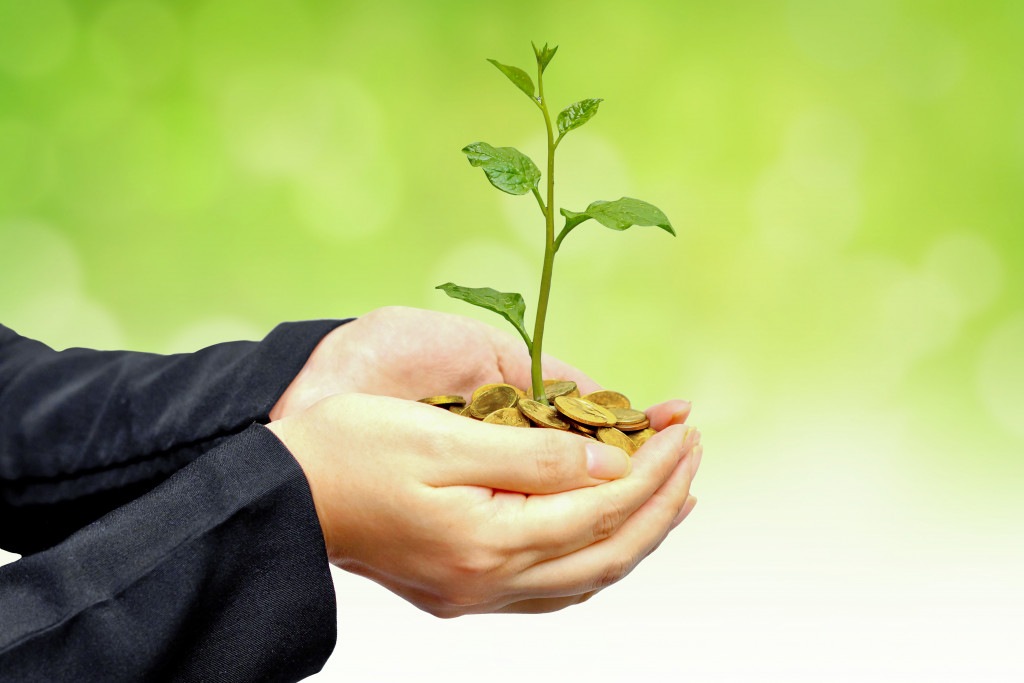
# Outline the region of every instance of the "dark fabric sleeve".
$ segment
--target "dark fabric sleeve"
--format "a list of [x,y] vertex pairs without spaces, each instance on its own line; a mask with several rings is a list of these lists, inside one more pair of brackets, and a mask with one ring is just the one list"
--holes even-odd
[[254,424],[174,474],[151,491],[80,530],[55,547],[0,568],[0,681],[263,681],[296,680],[318,672],[331,653],[336,637],[335,599],[323,539],[307,482],[300,467],[281,442],[265,427]]
[[280,324],[263,341],[222,343],[191,354],[164,355],[74,348],[58,352],[0,325],[0,547],[26,555],[50,547],[76,530],[147,491],[175,471],[254,422],[268,422],[268,413],[324,335],[347,320],[325,320]]

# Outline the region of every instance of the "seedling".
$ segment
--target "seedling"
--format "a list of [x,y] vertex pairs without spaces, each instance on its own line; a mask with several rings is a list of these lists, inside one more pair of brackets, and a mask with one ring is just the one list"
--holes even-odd
[[525,304],[522,294],[499,292],[491,288],[470,288],[448,283],[437,286],[449,296],[498,313],[513,325],[525,341],[531,357],[531,376],[533,397],[547,404],[541,373],[542,343],[550,290],[554,258],[565,238],[575,227],[591,219],[610,229],[622,231],[633,226],[658,226],[674,236],[675,232],[663,211],[648,203],[627,197],[612,201],[594,201],[585,210],[577,212],[562,208],[558,211],[566,220],[559,234],[555,237],[554,186],[556,149],[567,133],[585,124],[596,114],[602,98],[584,99],[568,106],[558,114],[556,121],[558,134],[555,138],[543,84],[543,74],[557,51],[557,47],[550,49],[546,43],[542,50],[533,45],[537,66],[537,90],[527,71],[488,59],[499,70],[537,106],[543,116],[547,135],[547,151],[546,202],[538,187],[543,174],[529,157],[512,147],[496,147],[484,142],[471,143],[462,149],[472,166],[482,168],[489,182],[497,189],[512,195],[534,194],[545,223],[545,250],[533,338],[528,333],[524,322]]

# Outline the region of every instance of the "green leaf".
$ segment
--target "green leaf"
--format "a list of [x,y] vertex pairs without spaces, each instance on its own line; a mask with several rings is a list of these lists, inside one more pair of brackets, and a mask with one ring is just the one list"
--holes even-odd
[[542,74],[557,51],[558,47],[556,45],[553,49],[549,49],[546,43],[542,49],[538,49],[535,44],[531,42],[536,56],[537,62]]
[[531,159],[512,147],[496,148],[484,142],[476,142],[462,148],[472,166],[482,168],[491,184],[499,190],[515,195],[521,195],[536,189],[542,173]]
[[584,99],[569,106],[560,113],[557,118],[557,126],[561,136],[573,129],[580,127],[596,114],[598,109],[599,105],[603,100],[601,97],[594,99]]
[[526,72],[516,67],[502,64],[493,59],[486,60],[491,63],[506,75],[517,87],[534,100],[534,85],[532,80]]
[[529,346],[533,346],[526,331],[524,322],[525,304],[523,297],[517,293],[509,293],[499,292],[491,288],[470,288],[459,286],[449,282],[435,287],[444,291],[449,297],[461,300],[497,313],[513,324]]
[[635,225],[660,227],[674,236],[676,234],[668,219],[662,211],[653,205],[633,198],[623,197],[613,201],[596,201],[590,204],[584,212],[577,212],[561,209],[561,213],[566,219],[565,230],[570,230],[581,223],[592,218],[606,227],[617,230],[624,230]]

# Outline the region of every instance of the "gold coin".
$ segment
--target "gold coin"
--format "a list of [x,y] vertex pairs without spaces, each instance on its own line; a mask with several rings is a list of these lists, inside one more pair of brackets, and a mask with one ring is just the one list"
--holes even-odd
[[628,455],[632,456],[636,452],[637,447],[631,439],[622,432],[613,427],[602,427],[597,429],[596,436],[598,440],[604,443],[618,447],[625,451]]
[[632,432],[627,435],[633,442],[638,450],[647,440],[657,433],[657,431],[649,427],[637,432]]
[[502,408],[514,407],[519,399],[514,387],[502,384],[488,389],[477,395],[470,405],[469,410],[473,417],[482,419],[491,413]]
[[650,422],[648,416],[643,412],[628,408],[608,408],[616,417],[617,421],[615,426],[621,431],[637,431],[649,427]]
[[512,387],[518,394],[522,391],[508,384],[502,383],[490,383],[478,387],[473,393],[469,403],[471,403],[487,390],[497,387],[506,386]]
[[609,408],[632,408],[629,399],[621,393],[609,390],[601,390],[582,396],[582,398],[596,404]]
[[571,426],[554,408],[529,399],[521,399],[516,407],[531,421],[539,426],[563,430],[569,430]]
[[430,405],[445,407],[452,405],[466,405],[466,400],[462,396],[454,395],[442,395],[419,399],[419,401]]
[[572,427],[573,429],[582,433],[586,435],[593,435],[596,433],[596,429],[593,427],[579,423],[573,422]]
[[615,426],[616,418],[608,409],[580,398],[568,397],[558,397],[553,400],[558,411],[575,422],[596,427]]
[[[579,397],[579,392],[576,383],[568,380],[560,380],[549,383],[545,387],[545,395],[549,403],[556,397],[562,396]],[[529,395],[532,399],[532,390]]]
[[486,423],[499,424],[517,427],[523,427],[530,428],[531,424],[517,408],[508,407],[500,409],[489,414],[483,421]]

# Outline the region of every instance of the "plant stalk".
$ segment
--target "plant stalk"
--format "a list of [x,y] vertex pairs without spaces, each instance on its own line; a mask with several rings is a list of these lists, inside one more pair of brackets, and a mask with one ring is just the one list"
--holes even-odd
[[554,233],[554,160],[556,144],[554,137],[549,113],[544,98],[542,71],[538,65],[539,105],[544,117],[547,133],[547,203],[544,211],[546,232],[545,252],[531,353],[531,372],[533,396],[537,401],[548,405],[544,390],[541,364],[543,335],[551,284],[554,257],[557,250]]

